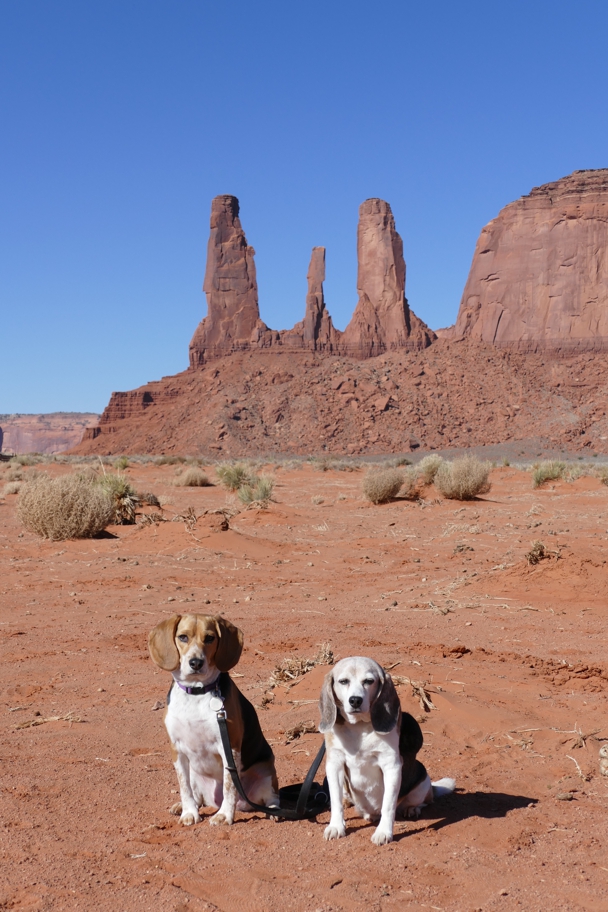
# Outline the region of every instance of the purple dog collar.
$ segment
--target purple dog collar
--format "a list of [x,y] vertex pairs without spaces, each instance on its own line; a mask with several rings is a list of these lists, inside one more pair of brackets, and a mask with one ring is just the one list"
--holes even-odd
[[207,685],[193,686],[185,686],[176,680],[175,682],[180,689],[191,695],[200,695],[205,694],[217,689],[218,682],[217,680]]

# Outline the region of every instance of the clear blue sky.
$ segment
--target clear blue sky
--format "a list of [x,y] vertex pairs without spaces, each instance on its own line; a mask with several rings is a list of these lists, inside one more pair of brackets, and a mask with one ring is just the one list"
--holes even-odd
[[103,409],[112,390],[128,389],[186,368],[188,341],[206,309],[202,287],[211,197],[221,193],[237,194],[248,242],[256,248],[261,317],[273,328],[287,328],[303,316],[308,259],[312,245],[327,246],[326,301],[337,326],[345,327],[356,303],[356,223],[359,203],[375,195],[390,201],[405,246],[408,297],[413,310],[434,329],[454,321],[479,231],[504,205],[538,185],[580,169],[608,166],[607,67],[608,4],[604,1],[514,0],[503,2],[361,0],[229,0],[1,0],[0,11],[0,413]]

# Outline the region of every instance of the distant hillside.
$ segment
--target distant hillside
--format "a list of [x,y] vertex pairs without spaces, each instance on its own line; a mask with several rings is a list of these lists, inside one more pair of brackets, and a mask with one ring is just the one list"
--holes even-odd
[[69,449],[78,444],[82,438],[85,429],[98,423],[99,415],[94,413],[57,412],[45,414],[0,414],[0,453],[26,453],[35,452],[45,454],[59,453]]

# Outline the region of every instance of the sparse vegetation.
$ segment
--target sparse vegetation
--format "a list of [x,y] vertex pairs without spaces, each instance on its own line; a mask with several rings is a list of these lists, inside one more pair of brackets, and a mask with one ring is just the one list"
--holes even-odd
[[313,457],[310,461],[315,469],[319,471],[338,471],[353,472],[358,471],[360,467],[356,463],[330,456],[324,456],[322,457]]
[[600,480],[604,485],[608,485],[608,465],[601,465],[598,470],[598,476]]
[[114,519],[115,505],[108,489],[79,474],[64,475],[54,479],[43,473],[24,484],[20,492],[17,510],[20,520],[27,529],[45,538],[59,540],[89,538],[101,532]]
[[398,494],[404,482],[404,473],[394,468],[380,469],[374,469],[370,470],[363,479],[362,486],[363,493],[365,498],[375,504],[379,504],[388,502]]
[[252,479],[250,469],[243,463],[221,463],[216,468],[217,475],[221,483],[227,488],[232,491],[238,491],[242,486],[247,485],[251,486],[255,479]]
[[406,467],[402,474],[403,481],[399,492],[400,496],[410,500],[414,500],[418,498],[420,493],[419,486],[419,475],[417,466],[409,465],[411,466]]
[[157,466],[172,465],[182,464],[186,462],[186,458],[181,456],[167,455],[163,455],[153,460]]
[[482,462],[474,456],[466,455],[450,462],[445,461],[439,466],[434,479],[434,485],[445,498],[457,500],[471,500],[481,494],[488,493],[491,487],[489,480],[490,466],[488,462]]
[[538,488],[548,481],[562,479],[566,471],[566,463],[558,460],[550,460],[534,465],[532,473],[533,487]]
[[311,496],[311,503],[315,505],[319,505],[323,504],[325,500],[323,496],[316,494],[318,495],[315,495]]
[[417,466],[418,471],[424,485],[430,485],[433,483],[438,470],[445,460],[439,454],[429,454],[420,461]]
[[129,459],[125,456],[119,456],[114,462],[114,468],[120,471],[124,471],[129,465]]
[[114,510],[112,522],[118,525],[135,523],[135,514],[139,501],[139,497],[124,475],[108,473],[95,477],[95,483],[102,487],[109,494]]
[[206,487],[212,485],[207,475],[198,467],[190,467],[183,472],[176,481],[175,484],[182,486]]
[[4,495],[13,495],[19,493],[21,486],[21,482],[17,481],[11,481],[13,482],[8,482],[5,486],[3,491]]
[[258,479],[255,479],[255,484],[246,484],[240,487],[238,491],[238,498],[243,504],[250,505],[256,503],[266,507],[270,501],[274,486],[274,480],[267,476],[262,476]]
[[330,644],[326,642],[319,644],[319,650],[314,657],[308,659],[298,656],[286,658],[277,664],[271,675],[269,682],[269,687],[274,687],[280,684],[292,684],[313,668],[319,665],[334,665],[334,655]]
[[141,503],[160,508],[161,504],[158,497],[152,493],[148,492],[144,493],[139,493],[138,496]]
[[527,552],[525,556],[529,565],[536,565],[541,561],[550,557],[551,553],[542,542],[537,540],[533,544],[529,552]]

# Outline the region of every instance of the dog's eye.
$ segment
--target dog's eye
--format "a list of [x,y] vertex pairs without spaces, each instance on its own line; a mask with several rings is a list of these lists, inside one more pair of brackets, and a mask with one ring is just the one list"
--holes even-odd
[[188,636],[184,634],[180,634],[182,635],[178,635],[177,639],[182,642],[188,642]]
[[215,639],[215,635],[211,634],[207,634],[204,638],[204,643],[212,643]]
[[347,686],[349,684],[349,680],[347,679],[340,679],[338,683],[343,686]]
[[374,679],[367,679],[363,681],[363,685],[366,686],[370,686],[374,684]]

